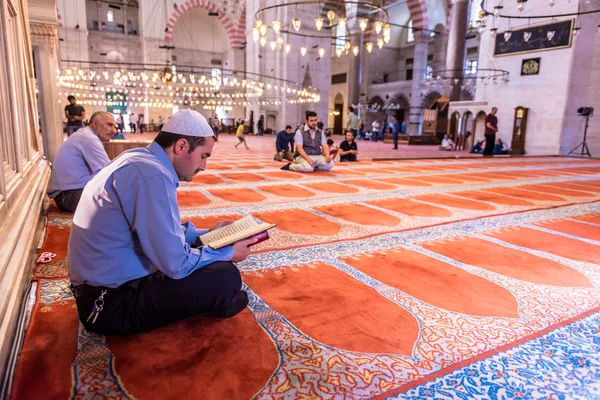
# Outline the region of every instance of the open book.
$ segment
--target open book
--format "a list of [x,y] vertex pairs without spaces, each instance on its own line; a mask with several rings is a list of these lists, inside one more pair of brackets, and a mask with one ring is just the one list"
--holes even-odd
[[274,224],[264,223],[258,224],[251,215],[249,215],[233,223],[202,235],[199,238],[204,246],[208,246],[216,250],[235,243],[242,240],[257,236],[260,242],[269,238],[267,230],[276,226]]

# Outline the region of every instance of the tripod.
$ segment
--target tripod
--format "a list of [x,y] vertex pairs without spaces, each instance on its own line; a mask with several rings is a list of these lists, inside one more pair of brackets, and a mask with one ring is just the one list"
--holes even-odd
[[587,130],[589,125],[589,121],[590,115],[586,115],[586,122],[584,131],[584,135],[582,143],[581,143],[568,153],[567,155],[571,155],[573,153],[578,149],[581,147],[581,156],[586,155],[589,157],[592,157],[589,150],[586,139],[587,139]]

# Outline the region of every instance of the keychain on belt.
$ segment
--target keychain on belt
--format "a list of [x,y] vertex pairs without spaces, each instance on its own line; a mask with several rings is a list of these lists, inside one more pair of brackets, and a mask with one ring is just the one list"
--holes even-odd
[[93,316],[92,322],[90,323],[94,324],[99,314],[102,310],[104,305],[104,296],[107,292],[107,290],[102,290],[101,294],[97,300],[95,300],[93,309],[86,321],[88,323]]

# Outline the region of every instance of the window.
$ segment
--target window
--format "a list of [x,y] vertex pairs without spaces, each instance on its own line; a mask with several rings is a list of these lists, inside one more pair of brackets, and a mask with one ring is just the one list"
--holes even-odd
[[335,44],[336,50],[339,48],[343,51],[345,51],[345,41],[346,43],[345,36],[346,34],[344,29],[338,24],[336,27],[336,40]]
[[413,69],[407,69],[406,72],[406,80],[409,81],[413,79]]
[[481,4],[481,0],[471,0],[470,15],[469,25],[472,29],[473,28],[477,26],[477,22],[479,19],[479,14],[482,9]]
[[413,21],[411,20],[409,20],[407,30],[408,28],[407,35],[407,43],[411,43],[415,41],[415,38],[413,28]]
[[107,22],[114,22],[114,15],[113,11],[109,10],[107,13]]
[[211,75],[214,80],[215,80],[217,85],[220,86],[222,85],[222,78],[221,69],[217,68],[213,68],[212,71]]
[[465,73],[466,74],[476,74],[477,72],[477,67],[478,61],[476,60],[467,60],[467,67]]
[[427,65],[426,72],[426,79],[432,79],[433,77],[433,69],[431,65]]

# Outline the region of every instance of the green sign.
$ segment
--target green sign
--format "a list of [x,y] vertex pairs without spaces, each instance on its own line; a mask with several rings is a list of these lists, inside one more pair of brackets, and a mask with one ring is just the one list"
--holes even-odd
[[106,92],[107,111],[113,114],[118,114],[125,115],[127,112],[127,98],[125,93],[119,92]]

